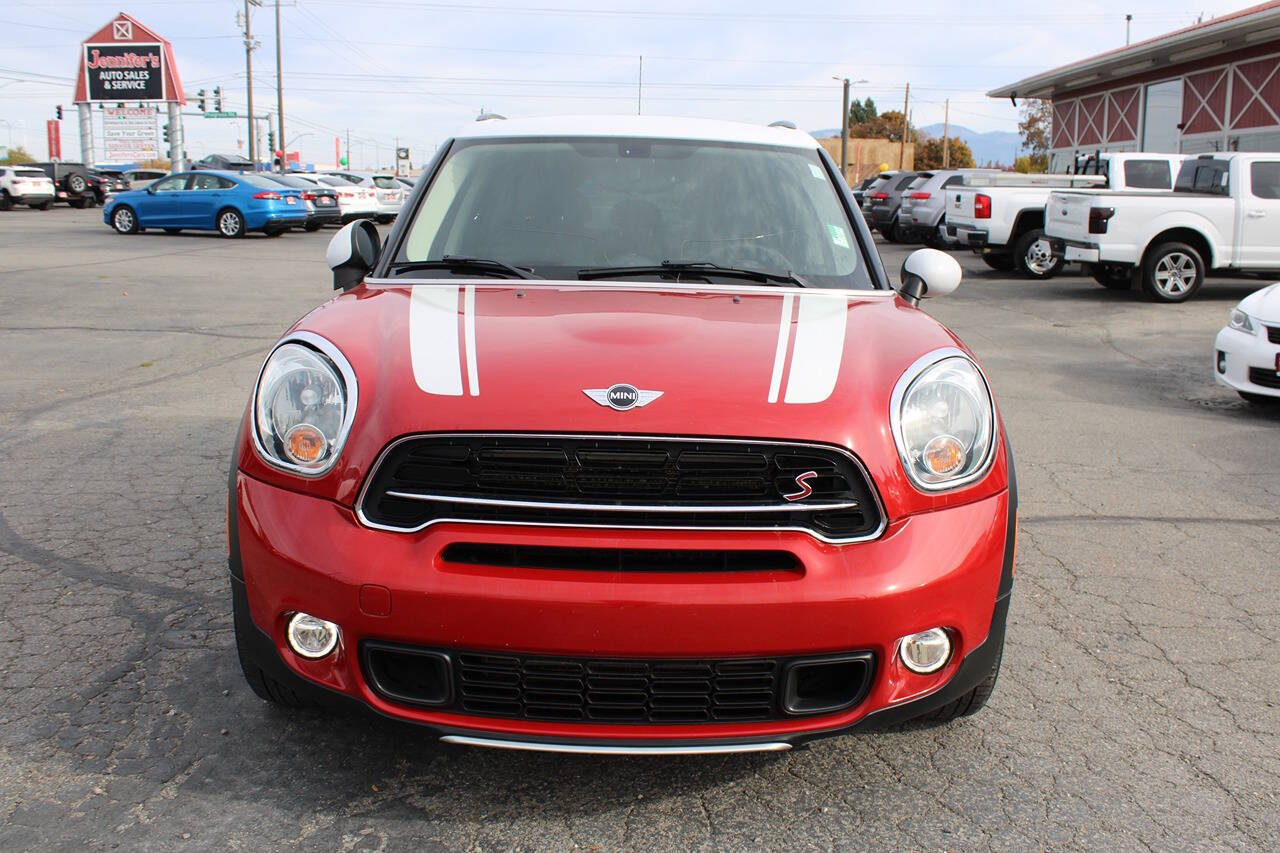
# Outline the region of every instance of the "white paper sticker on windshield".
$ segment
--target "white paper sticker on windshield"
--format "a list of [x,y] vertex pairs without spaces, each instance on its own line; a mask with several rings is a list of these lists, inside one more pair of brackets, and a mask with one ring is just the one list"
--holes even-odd
[[818,165],[811,163],[808,166],[814,178],[821,179],[825,179],[825,177]]
[[846,249],[850,247],[845,230],[839,226],[834,224],[827,224],[827,228],[831,237],[833,243],[839,247]]

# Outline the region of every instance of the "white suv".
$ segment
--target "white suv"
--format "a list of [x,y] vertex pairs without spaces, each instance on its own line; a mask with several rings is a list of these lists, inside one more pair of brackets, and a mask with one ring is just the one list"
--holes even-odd
[[51,206],[55,195],[55,187],[49,177],[40,169],[20,166],[0,166],[0,210],[9,210],[16,204],[23,204],[35,209],[46,210]]

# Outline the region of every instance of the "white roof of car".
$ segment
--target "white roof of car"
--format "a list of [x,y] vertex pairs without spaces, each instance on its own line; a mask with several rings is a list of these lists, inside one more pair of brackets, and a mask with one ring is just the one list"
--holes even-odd
[[511,119],[491,118],[466,125],[454,137],[458,139],[543,137],[617,137],[709,141],[770,145],[812,149],[818,146],[816,140],[805,132],[781,126],[760,125],[740,122],[675,117],[613,115],[592,115],[588,116],[563,116]]

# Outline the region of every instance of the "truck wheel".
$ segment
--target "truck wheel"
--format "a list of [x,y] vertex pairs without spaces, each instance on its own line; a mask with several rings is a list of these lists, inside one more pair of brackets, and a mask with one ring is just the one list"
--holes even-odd
[[67,188],[70,192],[78,195],[84,193],[87,187],[87,182],[84,176],[80,174],[72,174],[67,179],[66,184]]
[[68,202],[69,206],[78,209],[84,209],[88,204],[88,200],[82,197],[69,199]]
[[914,722],[931,723],[944,723],[965,716],[974,714],[984,706],[994,691],[998,678],[1003,652],[1003,646],[988,676],[972,690],[955,700],[934,711],[917,718]]
[[1190,298],[1202,285],[1204,277],[1204,262],[1196,249],[1184,243],[1172,242],[1162,244],[1149,251],[1144,259],[1142,271],[1142,288],[1154,301],[1166,303],[1180,303]]
[[1032,279],[1044,280],[1054,277],[1063,267],[1065,259],[1053,255],[1044,236],[1042,229],[1033,229],[1026,232],[1015,241],[1013,251],[1013,258],[1019,272]]
[[994,270],[1005,272],[1013,271],[1014,267],[1014,259],[1012,255],[1000,253],[982,253],[981,257],[984,263],[989,267]]
[[1132,286],[1132,269],[1126,266],[1111,264],[1094,264],[1090,273],[1097,283],[1110,290],[1125,291],[1130,290]]

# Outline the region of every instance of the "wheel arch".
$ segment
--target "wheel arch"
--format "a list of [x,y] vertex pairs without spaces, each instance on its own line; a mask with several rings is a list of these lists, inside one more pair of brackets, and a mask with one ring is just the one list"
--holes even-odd
[[1183,243],[1195,249],[1200,255],[1205,268],[1205,273],[1217,266],[1217,259],[1214,253],[1214,244],[1200,229],[1183,226],[1164,229],[1155,234],[1146,244],[1138,265],[1145,265],[1151,254],[1157,247],[1163,244],[1173,242]]
[[1013,245],[1022,235],[1031,230],[1038,228],[1043,229],[1045,220],[1043,209],[1026,209],[1019,212],[1015,219],[1010,233],[1008,245]]

